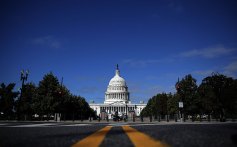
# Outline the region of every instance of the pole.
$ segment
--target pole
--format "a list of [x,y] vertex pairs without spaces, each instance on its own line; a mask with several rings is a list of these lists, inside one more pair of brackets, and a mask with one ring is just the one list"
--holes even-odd
[[127,101],[125,102],[126,104],[126,113],[125,120],[126,122],[128,117],[127,114],[127,110],[128,112],[127,107]]
[[62,76],[61,83],[61,88],[63,84],[63,78]]
[[[24,87],[25,81],[27,81],[28,76],[29,72],[27,69],[24,73],[24,70],[21,71],[21,76],[20,80],[22,81],[21,91],[19,101],[19,103],[21,103],[23,91],[24,91]],[[25,115],[24,118],[26,121],[26,114],[23,115]],[[18,111],[18,118],[19,120],[19,115],[20,115]],[[17,106],[19,107],[19,105]],[[18,109],[19,112],[19,108]]]

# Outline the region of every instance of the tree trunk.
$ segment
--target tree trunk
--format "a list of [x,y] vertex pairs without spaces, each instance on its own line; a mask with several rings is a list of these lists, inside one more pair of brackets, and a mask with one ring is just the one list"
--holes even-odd
[[209,113],[208,116],[208,122],[212,121],[211,120],[210,117],[211,117]]
[[73,113],[73,123],[74,121],[74,111]]

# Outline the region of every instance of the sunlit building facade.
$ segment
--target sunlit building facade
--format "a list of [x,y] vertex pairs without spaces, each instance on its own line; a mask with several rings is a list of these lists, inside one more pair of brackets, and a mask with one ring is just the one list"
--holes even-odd
[[105,93],[105,100],[103,104],[97,104],[93,102],[92,102],[89,104],[91,108],[95,111],[98,116],[102,113],[100,112],[104,112],[109,115],[107,116],[110,118],[116,112],[118,112],[119,117],[120,116],[131,113],[131,112],[135,113],[136,116],[139,116],[142,110],[146,105],[142,100],[139,104],[131,103],[130,99],[130,95],[125,79],[120,76],[120,71],[118,65],[117,66],[115,72],[115,76],[110,80],[109,84]]

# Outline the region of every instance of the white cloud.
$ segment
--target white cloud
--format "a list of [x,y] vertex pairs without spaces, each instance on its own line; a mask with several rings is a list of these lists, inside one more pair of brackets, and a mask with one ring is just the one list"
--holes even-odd
[[234,61],[230,63],[225,66],[219,67],[215,67],[211,69],[207,70],[197,70],[192,72],[192,74],[197,75],[203,76],[204,77],[211,76],[213,72],[214,73],[217,73],[224,74],[224,75],[236,78],[237,76],[237,61]]
[[221,46],[216,46],[218,47],[212,47],[201,49],[195,49],[185,52],[181,53],[180,56],[183,57],[193,57],[198,56],[206,58],[213,58],[221,56],[230,54],[231,53],[235,50],[237,49],[230,48],[226,48]]
[[130,82],[129,86],[129,90],[131,94],[132,99],[137,98],[147,99],[159,93],[164,92],[165,92],[164,88],[162,86],[158,85],[143,85],[136,83],[138,84],[133,83],[131,84]]
[[225,67],[224,68],[224,74],[225,74],[232,77],[237,77],[237,61],[233,61],[233,62],[229,64]]
[[32,40],[32,43],[36,45],[47,46],[51,48],[57,49],[61,47],[61,43],[52,36],[48,35],[50,36],[45,36],[36,38]]
[[158,64],[162,63],[166,62],[164,63],[172,62],[173,60],[174,59],[170,57],[170,58],[154,59],[137,60],[135,59],[127,59],[123,60],[124,65],[125,64],[128,64],[129,66],[136,67],[145,67],[152,64]]
[[209,76],[214,72],[216,71],[212,70],[198,70],[193,72],[192,73],[192,74],[204,76],[204,77]]
[[177,55],[173,54],[174,55],[169,55],[163,58],[155,59],[144,59],[140,60],[134,59],[127,59],[123,60],[123,63],[133,67],[146,67],[152,64],[158,64],[165,63],[165,64],[173,62],[177,60],[177,59],[184,58],[196,57],[211,58],[215,58],[232,54],[233,52],[237,51],[237,49],[235,48],[227,48],[219,45],[219,46],[214,47],[210,47],[201,49],[197,49],[189,50],[185,52],[183,52]]
[[124,63],[134,67],[145,67],[149,64],[159,63],[161,61],[159,60],[154,60],[150,59],[146,60],[137,60],[131,59],[127,59],[122,62]]

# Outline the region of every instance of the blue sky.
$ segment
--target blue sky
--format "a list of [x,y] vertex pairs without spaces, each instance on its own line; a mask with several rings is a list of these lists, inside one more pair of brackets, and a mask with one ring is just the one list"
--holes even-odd
[[209,75],[213,72],[217,72],[237,78],[237,1],[233,0],[158,0],[151,1],[147,0],[142,1],[136,0],[111,0],[107,1],[101,0],[96,1],[86,0],[70,0],[66,1],[56,0],[0,0],[0,82],[8,83],[15,82],[18,89],[20,86],[20,69],[29,69],[30,71],[28,82],[38,83],[46,73],[53,72],[59,79],[64,78],[64,83],[73,94],[80,95],[86,98],[88,101],[103,102],[106,89],[110,79],[114,76],[116,63],[120,66],[121,74],[125,79],[131,93],[131,99],[134,103],[142,100],[146,101],[155,94],[162,92],[175,92],[174,85],[178,78],[181,78],[188,74],[192,74],[199,84],[203,78]]

